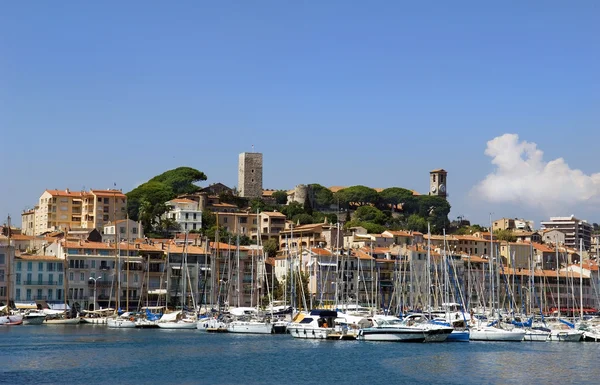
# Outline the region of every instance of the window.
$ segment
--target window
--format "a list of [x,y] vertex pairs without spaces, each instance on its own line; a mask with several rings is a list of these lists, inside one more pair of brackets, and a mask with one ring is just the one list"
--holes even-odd
[[27,271],[32,271],[32,262],[28,262],[27,265]]
[[196,230],[197,229],[197,225],[195,222],[193,225],[193,229]]
[[103,212],[106,213],[110,212],[109,211],[109,207],[108,206],[104,206],[103,208]]
[[434,174],[432,175],[433,179],[434,184],[436,181],[436,174]]
[[119,230],[120,230],[120,234],[125,234],[126,230],[126,228],[124,227],[120,227]]
[[26,300],[30,301],[31,299],[31,289],[27,289],[26,292]]
[[137,234],[137,228],[135,227],[132,228],[132,233],[135,234]]
[[195,212],[193,215],[193,219],[196,220],[197,219],[197,215]]
[[5,254],[1,253],[3,254],[0,254],[0,264],[4,264],[6,263],[5,260]]
[[16,283],[17,285],[21,284],[21,273],[16,273],[15,280],[16,278]]
[[74,274],[75,273],[71,272],[69,274],[69,279],[70,281],[74,281]]
[[18,288],[16,290],[16,300],[20,300],[21,298],[20,299],[21,295],[21,290],[22,289]]
[[21,271],[22,269],[22,261],[21,263],[20,261],[16,263],[16,271]]
[[52,300],[53,298],[52,299],[53,295],[53,289],[48,289],[48,294],[47,298],[48,300]]
[[0,270],[0,281],[2,281],[3,283],[4,279],[5,272],[2,268],[2,270]]
[[61,289],[57,289],[56,292],[56,299],[58,300],[62,300],[63,298],[63,290]]
[[134,274],[134,283],[138,283],[139,279],[139,278],[138,274]]
[[103,204],[104,203],[105,204],[109,204],[109,198],[104,198]]
[[39,262],[38,265],[38,271],[44,271],[44,264],[43,262]]
[[55,264],[50,262],[48,263],[47,264],[47,271],[55,271]]
[[48,283],[49,285],[53,285],[54,283],[54,279],[53,274],[49,274],[48,279]]
[[42,289],[37,289],[37,299],[43,299]]
[[[59,274],[58,279],[58,284],[61,285],[63,284],[63,274]],[[57,293],[58,295],[58,292]]]
[[80,273],[80,281],[85,281],[85,273]]
[[108,221],[109,219],[109,215],[103,215],[103,221]]
[[32,280],[32,273],[27,273],[27,284],[31,284]]
[[43,284],[43,275],[42,273],[38,273],[38,284]]

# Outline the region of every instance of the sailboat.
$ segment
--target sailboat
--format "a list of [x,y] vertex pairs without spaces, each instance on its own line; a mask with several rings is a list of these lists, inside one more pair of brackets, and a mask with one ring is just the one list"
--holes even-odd
[[[258,318],[258,300],[257,302],[257,309],[253,316],[247,317],[240,317],[233,321],[227,324],[227,331],[231,333],[262,334],[273,334],[273,325],[271,322],[272,317],[264,317],[262,320]],[[259,281],[261,289],[266,284],[267,291],[267,295],[270,296],[269,283],[266,279],[266,274],[264,252],[261,252],[257,266],[257,278],[259,277],[258,270],[260,268],[262,279]],[[237,254],[237,271],[236,276],[240,277],[239,254],[239,235],[238,235],[236,244]],[[259,225],[257,228],[257,238],[259,247],[261,242],[260,225],[260,218],[257,222]],[[240,281],[238,277],[238,286]]]
[[[197,329],[197,317],[190,318],[181,310],[171,313],[165,314],[157,321],[157,326],[162,329]],[[181,303],[182,309],[185,309],[187,301],[187,297],[186,284],[190,283],[190,292],[192,296],[192,300],[194,299],[190,281],[189,283],[189,278],[187,262],[187,233],[186,231],[184,242],[181,266],[181,276],[182,288]],[[193,305],[195,310],[195,302]]]

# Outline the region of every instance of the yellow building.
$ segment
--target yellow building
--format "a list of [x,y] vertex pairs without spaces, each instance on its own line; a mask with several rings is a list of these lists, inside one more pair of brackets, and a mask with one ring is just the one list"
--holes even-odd
[[75,191],[65,190],[47,190],[40,196],[32,221],[30,213],[23,214],[28,224],[33,222],[33,235],[39,235],[51,231],[75,228],[95,228],[101,230],[103,226],[109,222],[126,218],[127,197],[119,190],[105,190]]

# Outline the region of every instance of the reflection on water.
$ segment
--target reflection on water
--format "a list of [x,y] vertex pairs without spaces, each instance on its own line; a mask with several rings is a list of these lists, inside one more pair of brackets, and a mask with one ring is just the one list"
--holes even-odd
[[495,384],[548,383],[567,377],[569,383],[594,383],[599,372],[594,363],[600,352],[600,344],[592,343],[454,343],[432,344],[370,343],[344,341],[296,340],[287,335],[266,336],[207,334],[192,330],[162,330],[110,329],[100,326],[41,326],[8,327],[0,331],[0,359],[2,363],[2,381],[10,383],[72,383],[84,380],[86,384],[123,382],[132,383],[200,383],[223,384],[237,383],[254,384],[309,383],[387,384],[394,383]]

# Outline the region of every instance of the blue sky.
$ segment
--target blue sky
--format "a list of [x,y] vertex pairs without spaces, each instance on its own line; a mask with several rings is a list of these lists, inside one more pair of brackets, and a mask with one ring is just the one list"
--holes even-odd
[[253,148],[265,154],[264,188],[287,188],[303,182],[336,185],[402,186],[427,193],[429,170],[442,167],[449,171],[448,186],[453,217],[460,215],[483,224],[491,211],[496,216],[525,216],[538,222],[550,214],[577,214],[591,221],[600,221],[600,214],[592,200],[555,206],[551,211],[510,196],[491,202],[473,190],[496,167],[484,153],[488,141],[507,133],[519,134],[519,139],[536,143],[547,161],[563,156],[570,167],[590,176],[599,171],[597,150],[600,137],[600,51],[598,45],[600,9],[596,2],[511,1],[496,5],[473,2],[420,2],[376,1],[360,4],[344,1],[309,1],[296,4],[278,1],[190,1],[64,2],[39,1],[4,4],[0,19],[0,127],[3,165],[0,169],[0,218],[11,214],[18,223],[22,209],[34,205],[45,188],[110,188],[114,183],[125,191],[167,169],[185,165],[204,171],[212,182],[237,185],[237,154]]

